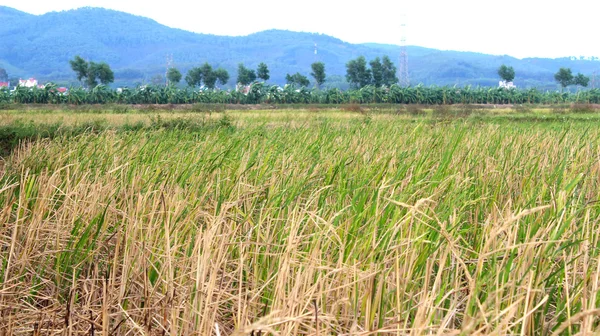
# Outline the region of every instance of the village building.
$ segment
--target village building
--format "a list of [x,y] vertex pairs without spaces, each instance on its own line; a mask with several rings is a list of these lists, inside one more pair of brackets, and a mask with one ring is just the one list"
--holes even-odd
[[37,80],[34,78],[30,78],[25,80],[21,79],[20,78],[19,82],[18,86],[23,87],[31,88],[36,87],[42,89],[46,86],[42,85],[39,85]]
[[501,88],[510,89],[516,89],[516,84],[515,86],[513,82],[500,81],[499,83],[499,87]]

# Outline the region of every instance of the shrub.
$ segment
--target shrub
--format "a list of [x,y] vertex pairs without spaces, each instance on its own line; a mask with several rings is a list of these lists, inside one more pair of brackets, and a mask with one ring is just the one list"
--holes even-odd
[[224,113],[218,122],[218,126],[224,128],[232,128],[234,127],[233,122],[234,121],[232,117],[226,113]]

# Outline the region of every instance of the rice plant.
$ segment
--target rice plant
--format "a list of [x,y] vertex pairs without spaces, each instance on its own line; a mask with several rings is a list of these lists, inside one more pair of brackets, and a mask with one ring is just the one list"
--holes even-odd
[[315,114],[299,123],[292,120],[269,123],[259,117],[243,121],[221,118],[211,127],[173,122],[173,127],[142,126],[122,131],[109,127],[96,132],[58,133],[51,138],[22,142],[0,166],[0,328],[5,335],[85,334],[196,335],[387,335],[430,334],[564,335],[600,332],[598,304],[600,228],[600,132],[597,125],[575,119],[548,123],[533,121],[484,122],[479,120],[389,117],[351,120]]

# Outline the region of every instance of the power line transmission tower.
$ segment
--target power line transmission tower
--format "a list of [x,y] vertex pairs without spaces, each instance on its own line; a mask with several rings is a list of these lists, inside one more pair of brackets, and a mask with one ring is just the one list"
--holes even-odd
[[402,13],[401,18],[401,29],[400,52],[399,75],[399,84],[406,87],[410,85],[409,71],[408,66],[408,56],[406,38],[406,15]]
[[169,84],[168,73],[170,68],[171,69],[173,66],[173,56],[172,54],[166,56],[166,65],[167,63],[165,77],[166,82],[166,86],[170,85]]

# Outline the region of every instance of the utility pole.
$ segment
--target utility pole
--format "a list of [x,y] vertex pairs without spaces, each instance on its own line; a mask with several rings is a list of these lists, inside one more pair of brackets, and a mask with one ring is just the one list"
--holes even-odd
[[166,82],[166,86],[167,86],[171,83],[169,83],[168,75],[169,69],[171,69],[173,66],[173,56],[172,54],[166,56],[166,65],[167,63],[165,77]]
[[409,72],[408,63],[408,56],[406,38],[406,15],[402,13],[400,17],[401,29],[400,51],[399,74],[399,83],[401,86],[408,87],[410,84]]

